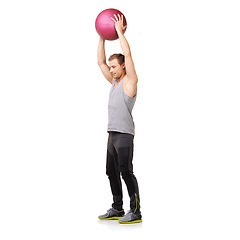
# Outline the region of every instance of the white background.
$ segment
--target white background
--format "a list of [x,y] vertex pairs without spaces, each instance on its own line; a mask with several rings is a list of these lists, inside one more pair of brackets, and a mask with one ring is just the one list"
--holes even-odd
[[[102,239],[111,238],[116,239],[148,237],[163,239],[239,239],[240,213],[239,175],[240,145],[240,93],[240,37],[239,28],[240,18],[238,1],[216,1],[212,0],[192,1],[156,1],[152,0],[144,1],[90,1],[62,0],[20,1],[2,0],[0,4],[0,234],[1,240],[14,239]],[[99,38],[95,30],[95,20],[98,13],[107,8],[118,8],[127,17],[128,27],[125,35],[129,41],[139,79],[137,101],[133,112],[136,128],[134,166],[140,189],[143,224],[124,226],[114,222],[99,222],[97,217],[111,207],[112,199],[105,168],[107,133],[107,107],[110,85],[103,77],[97,65],[96,52]],[[121,50],[118,40],[106,43],[107,56]],[[124,207],[127,211],[129,207],[127,191],[124,185]]]

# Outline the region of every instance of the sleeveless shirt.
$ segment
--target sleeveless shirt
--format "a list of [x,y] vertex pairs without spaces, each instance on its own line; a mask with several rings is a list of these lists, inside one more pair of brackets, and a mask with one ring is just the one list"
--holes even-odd
[[112,85],[109,96],[108,111],[108,132],[113,131],[124,133],[126,133],[134,135],[135,133],[135,127],[132,115],[132,110],[134,106],[136,99],[136,94],[133,98],[125,94],[123,88],[122,83],[122,79],[114,88],[115,82],[116,84],[117,79],[115,79],[112,84]]

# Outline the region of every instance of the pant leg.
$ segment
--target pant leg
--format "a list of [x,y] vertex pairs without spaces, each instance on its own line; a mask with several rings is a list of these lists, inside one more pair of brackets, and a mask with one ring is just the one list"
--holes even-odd
[[130,134],[125,134],[119,133],[116,141],[114,141],[114,145],[117,152],[118,157],[119,171],[121,174],[124,181],[125,181],[130,199],[130,207],[132,212],[136,213],[140,213],[140,200],[138,184],[137,180],[133,172],[133,163],[132,165],[133,157],[133,152],[134,144],[133,142],[134,136]]
[[123,198],[122,190],[122,186],[120,177],[120,173],[118,169],[118,158],[117,153],[113,145],[113,138],[112,133],[109,133],[108,143],[107,152],[106,175],[107,174],[108,177],[110,182],[110,185],[113,197],[113,202],[112,207],[120,211],[121,209],[122,211],[123,202],[122,198]]

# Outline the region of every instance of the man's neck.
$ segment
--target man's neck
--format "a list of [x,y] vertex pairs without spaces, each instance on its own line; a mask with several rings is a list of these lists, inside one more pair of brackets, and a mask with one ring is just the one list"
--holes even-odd
[[125,74],[121,75],[117,80],[117,82],[119,82],[127,75]]

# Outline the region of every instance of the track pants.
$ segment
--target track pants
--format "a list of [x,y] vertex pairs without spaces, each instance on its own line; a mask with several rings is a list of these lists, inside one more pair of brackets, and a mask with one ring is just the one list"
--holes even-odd
[[140,201],[138,185],[137,180],[133,172],[133,166],[132,162],[133,158],[133,142],[134,136],[130,134],[121,133],[117,132],[109,132],[107,152],[107,156],[106,173],[110,181],[111,190],[113,195],[113,202],[112,207],[118,210],[122,210],[123,202],[122,185],[120,175],[121,175],[127,187],[128,192],[130,199],[130,208],[132,212],[136,213],[140,213]]

